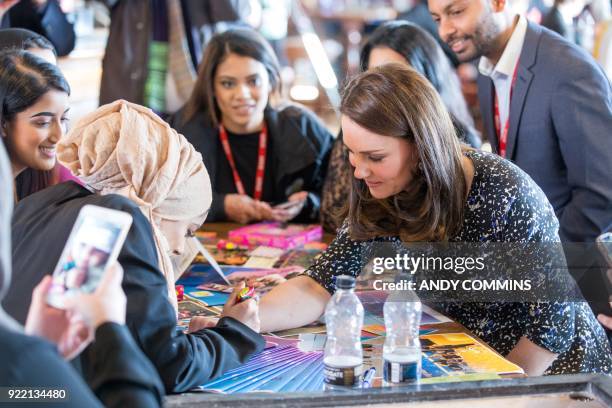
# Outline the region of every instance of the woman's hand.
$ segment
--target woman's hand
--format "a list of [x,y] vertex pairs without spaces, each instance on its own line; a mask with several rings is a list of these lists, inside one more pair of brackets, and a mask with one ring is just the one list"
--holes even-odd
[[[597,319],[603,326],[609,330],[612,330],[612,317],[607,315],[602,314],[598,314]],[[612,301],[610,304],[611,308],[612,306]]]
[[79,316],[74,314],[67,310],[58,309],[48,305],[46,301],[52,282],[51,276],[45,276],[41,282],[35,287],[25,326],[25,332],[29,335],[33,335],[45,338],[56,345],[61,355],[68,360],[75,357],[90,343],[93,338],[93,332],[90,328]]
[[218,324],[219,318],[215,317],[203,316],[194,316],[189,322],[188,333],[191,333],[199,331],[203,329],[214,327]]
[[537,345],[524,336],[523,336],[506,357],[510,361],[520,366],[528,376],[541,376],[556,359],[558,355]]
[[224,203],[225,212],[228,218],[232,221],[245,224],[254,221],[268,220],[273,219],[273,214],[272,209],[269,204],[264,202],[255,200],[247,195],[235,194],[229,194],[225,196]]
[[300,191],[295,193],[288,197],[288,203],[291,203],[293,205],[280,207],[278,206],[272,208],[272,219],[276,221],[286,222],[291,220],[295,218],[302,210],[305,204],[306,200],[308,196],[308,192],[304,191]]
[[237,297],[239,293],[245,286],[245,282],[240,282],[235,286],[233,291],[225,305],[222,312],[222,317],[231,317],[239,321],[249,327],[256,332],[260,332],[260,327],[259,310],[257,301],[253,298],[240,302]]

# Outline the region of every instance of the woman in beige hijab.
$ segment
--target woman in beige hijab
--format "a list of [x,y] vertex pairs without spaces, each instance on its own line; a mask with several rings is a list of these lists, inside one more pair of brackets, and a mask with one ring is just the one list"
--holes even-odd
[[195,255],[194,247],[188,240],[204,221],[211,204],[211,184],[200,154],[179,134],[148,108],[120,100],[103,106],[80,120],[60,142],[58,148],[58,160],[92,189],[101,194],[115,193],[126,196],[138,205],[151,224],[156,245],[160,267],[167,280],[169,297],[176,309],[176,298],[174,284],[180,273],[174,267],[180,257]]
[[[0,384],[10,388],[37,387],[43,386],[65,391],[67,398],[62,402],[62,406],[124,406],[128,400],[134,406],[162,406],[163,386],[152,365],[133,339],[125,325],[126,313],[126,297],[121,287],[122,269],[117,263],[106,274],[98,289],[93,294],[82,294],[66,300],[66,310],[55,309],[45,303],[52,278],[48,274],[34,290],[25,327],[21,326],[0,307]],[[4,146],[0,142],[0,301],[10,289],[11,275],[11,230],[10,221],[13,203],[11,198],[12,180],[8,157]],[[63,359],[70,359],[79,354],[92,338],[87,336],[90,330],[95,333],[95,340],[90,347],[91,364],[83,373],[84,379]]]

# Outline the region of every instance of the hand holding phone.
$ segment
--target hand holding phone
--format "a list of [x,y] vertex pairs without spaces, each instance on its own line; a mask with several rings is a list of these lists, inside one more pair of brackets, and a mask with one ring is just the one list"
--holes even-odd
[[86,204],[80,211],[52,277],[52,284],[47,297],[47,303],[57,308],[63,308],[66,296],[84,293],[93,293],[96,289],[109,266],[115,262],[129,230],[132,220],[131,215],[124,212]]
[[294,218],[301,212],[304,205],[308,196],[308,192],[304,191],[300,191],[292,194],[289,198],[287,202],[279,204],[273,207],[272,211],[273,213],[273,219],[276,221],[287,222]]

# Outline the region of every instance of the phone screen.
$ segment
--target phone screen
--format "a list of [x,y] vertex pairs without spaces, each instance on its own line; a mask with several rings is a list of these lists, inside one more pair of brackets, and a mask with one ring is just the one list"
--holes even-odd
[[[66,245],[54,272],[48,301],[52,306],[61,307],[63,297],[78,292],[92,293],[97,287],[106,269],[116,258],[131,223],[131,218],[128,213],[88,206],[83,208],[76,221]],[[104,217],[104,212],[119,213],[118,217]],[[129,220],[126,224],[126,215]]]

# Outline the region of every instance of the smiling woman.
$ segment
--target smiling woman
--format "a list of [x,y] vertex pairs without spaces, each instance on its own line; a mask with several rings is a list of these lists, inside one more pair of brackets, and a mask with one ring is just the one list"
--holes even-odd
[[262,220],[309,222],[318,220],[319,198],[332,140],[331,135],[314,115],[302,108],[292,105],[279,110],[270,102],[278,93],[280,86],[280,73],[277,59],[270,45],[255,31],[242,29],[227,31],[212,38],[205,52],[193,93],[187,103],[172,119],[172,125],[187,138],[202,155],[210,173],[213,187],[213,202],[209,221],[230,220],[243,223]]
[[70,89],[68,84],[57,67],[28,52],[14,50],[0,53],[0,100],[2,107],[0,114],[0,131],[1,139],[7,149],[11,162],[12,173],[14,178],[26,170],[32,173],[32,177],[15,186],[16,198],[19,199],[47,186],[50,181],[50,173],[56,162],[56,146],[66,129],[67,114]]
[[[541,259],[558,259],[561,266],[565,262],[563,255],[540,243],[558,242],[558,222],[547,198],[533,180],[512,163],[494,155],[460,146],[449,114],[431,84],[413,69],[397,64],[387,64],[355,76],[344,90],[340,107],[345,144],[350,151],[354,174],[347,218],[327,250],[300,276],[277,286],[260,299],[261,331],[275,331],[307,324],[319,318],[335,289],[334,279],[340,275],[357,276],[369,268],[369,258],[384,245],[387,257],[422,256],[422,252],[409,249],[404,243],[483,243],[478,248],[485,254],[490,243],[531,243],[538,250],[532,252],[525,248],[516,259],[528,271],[536,270]],[[549,301],[540,296],[539,301],[507,302],[478,300],[432,302],[431,306],[464,326],[509,360],[521,366],[527,375],[612,372],[612,356],[607,339],[585,301]],[[494,269],[502,275],[516,266],[496,261]],[[458,285],[465,290],[482,290],[484,285]],[[437,257],[430,245],[426,257]],[[450,286],[447,293],[452,296],[458,293]],[[479,279],[463,281],[481,283]]]

